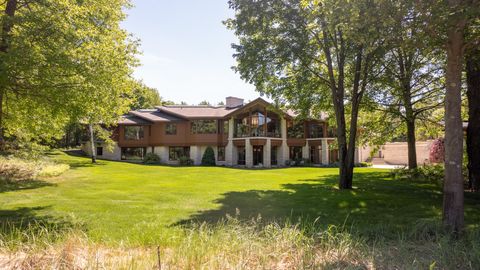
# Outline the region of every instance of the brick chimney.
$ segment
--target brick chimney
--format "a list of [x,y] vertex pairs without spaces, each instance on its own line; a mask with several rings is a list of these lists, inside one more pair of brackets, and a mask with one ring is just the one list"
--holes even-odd
[[225,102],[226,108],[233,108],[241,106],[243,106],[243,104],[244,100],[240,98],[229,96],[230,97],[226,97],[226,104]]

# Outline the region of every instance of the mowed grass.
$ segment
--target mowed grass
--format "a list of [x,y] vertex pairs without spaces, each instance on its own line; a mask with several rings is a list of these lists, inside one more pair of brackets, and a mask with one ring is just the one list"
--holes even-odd
[[[88,158],[57,152],[51,158],[71,165],[71,169],[59,177],[47,178],[21,185],[0,188],[0,222],[4,224],[11,223],[20,227],[33,221],[50,224],[60,227],[78,227],[85,231],[89,239],[99,243],[121,243],[135,245],[152,245],[174,241],[178,231],[193,223],[215,224],[229,216],[246,221],[254,219],[265,224],[274,221],[280,224],[287,222],[326,227],[332,225],[348,227],[372,235],[379,233],[379,227],[386,233],[391,234],[410,228],[421,222],[438,222],[441,218],[442,195],[440,188],[433,184],[392,180],[388,170],[361,168],[355,169],[354,190],[337,190],[338,168],[293,168],[262,170],[250,170],[216,167],[185,167],[151,166],[121,162],[101,161],[93,166]],[[480,197],[474,194],[466,194],[466,222],[469,228],[478,226],[480,219]]]

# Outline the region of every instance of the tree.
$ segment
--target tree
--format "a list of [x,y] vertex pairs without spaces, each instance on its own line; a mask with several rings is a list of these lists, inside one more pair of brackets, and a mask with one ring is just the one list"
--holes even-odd
[[210,102],[209,102],[206,100],[202,101],[197,105],[210,106],[211,105]]
[[467,19],[463,10],[467,1],[457,0],[448,0],[448,23],[446,43],[447,62],[446,63],[446,85],[445,108],[445,175],[443,191],[443,217],[444,225],[454,232],[458,232],[463,230],[464,222],[464,192],[462,170],[463,144],[463,134],[461,114],[461,87],[463,64],[464,36],[467,23]]
[[406,137],[408,145],[408,168],[413,169],[417,168],[416,145],[416,121],[429,121],[431,111],[436,109],[443,105],[444,89],[443,78],[443,61],[438,48],[427,42],[428,38],[421,26],[423,22],[417,11],[413,2],[407,1],[401,1],[393,4],[391,11],[396,13],[392,16],[394,22],[390,27],[391,37],[387,41],[388,50],[384,58],[380,69],[382,76],[377,85],[380,90],[376,97],[380,109],[388,112],[390,118],[401,118],[406,128]]
[[480,107],[480,54],[479,43],[473,42],[474,46],[467,50],[466,57],[467,94],[469,111],[468,116],[467,139],[466,138],[468,160],[469,182],[469,188],[474,191],[479,191],[480,187]]
[[156,106],[162,105],[163,103],[159,93],[157,89],[146,86],[142,81],[137,81],[139,82],[135,82],[135,86],[133,92],[132,103],[130,107],[131,110],[144,109],[153,108]]
[[229,5],[235,12],[235,18],[226,21],[227,28],[234,30],[239,39],[239,44],[232,46],[236,51],[235,57],[238,63],[235,69],[243,79],[255,85],[257,91],[271,96],[276,102],[284,101],[299,110],[309,113],[322,110],[333,110],[336,124],[340,166],[339,187],[343,189],[352,188],[352,183],[359,108],[368,85],[370,72],[379,53],[380,30],[379,13],[383,10],[371,1],[312,1],[290,0],[286,1],[276,0],[230,0]]
[[81,120],[85,122],[94,121],[108,123],[117,118],[119,112],[123,111],[128,101],[125,94],[130,89],[126,81],[132,72],[131,67],[135,65],[136,42],[131,40],[126,32],[119,27],[119,22],[125,18],[123,8],[130,6],[128,0],[86,0],[82,1],[66,0],[61,1],[51,0],[34,1],[20,0],[9,0],[0,2],[1,17],[0,48],[0,140],[22,137],[24,141],[47,141],[62,135],[62,130],[67,123]]

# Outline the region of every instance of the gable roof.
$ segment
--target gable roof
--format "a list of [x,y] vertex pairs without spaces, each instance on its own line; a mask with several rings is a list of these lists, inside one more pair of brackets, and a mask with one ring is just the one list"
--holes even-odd
[[159,111],[170,114],[175,116],[189,119],[202,118],[223,118],[227,115],[241,107],[231,108],[227,108],[224,106],[217,106],[219,107],[211,106],[200,106],[178,105],[170,105],[168,106],[161,106],[157,107]]

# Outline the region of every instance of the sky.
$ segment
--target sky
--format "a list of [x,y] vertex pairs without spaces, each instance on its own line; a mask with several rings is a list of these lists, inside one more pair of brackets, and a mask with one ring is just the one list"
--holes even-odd
[[134,76],[144,81],[147,86],[156,88],[164,99],[177,102],[184,101],[190,104],[196,104],[207,99],[212,105],[222,101],[228,96],[236,96],[249,100],[253,100],[259,96],[252,85],[246,83],[231,68],[235,63],[231,44],[237,41],[235,35],[223,25],[222,21],[233,16],[233,11],[229,10],[227,0],[208,0],[204,1],[196,0],[133,0],[134,7],[127,11],[128,17],[121,26],[141,41],[140,49],[143,54],[139,56],[142,65],[135,70]]

